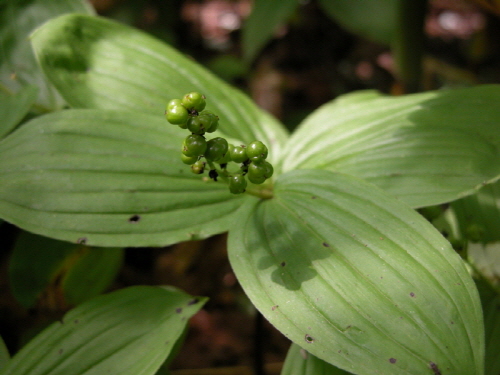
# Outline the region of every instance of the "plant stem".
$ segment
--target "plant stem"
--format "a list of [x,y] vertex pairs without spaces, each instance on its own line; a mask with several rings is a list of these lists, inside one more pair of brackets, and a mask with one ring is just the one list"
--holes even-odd
[[397,21],[397,33],[394,37],[394,43],[393,47],[395,54],[399,79],[400,79],[406,93],[411,93],[421,91],[422,73],[422,60],[424,48],[424,22],[427,10],[428,0],[399,0],[398,4]]

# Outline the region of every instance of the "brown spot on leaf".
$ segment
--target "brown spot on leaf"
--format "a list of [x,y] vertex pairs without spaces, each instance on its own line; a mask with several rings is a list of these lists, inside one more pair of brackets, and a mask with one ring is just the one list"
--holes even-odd
[[275,305],[274,306],[273,305],[271,309],[273,310],[271,311],[275,311],[279,306],[280,305]]
[[199,299],[197,298],[195,298],[191,300],[186,304],[189,306],[193,305],[199,302]]
[[412,291],[410,294],[411,297],[415,297],[415,295]]
[[314,338],[308,334],[307,335],[306,333],[305,338],[306,343],[310,343],[309,344],[314,342]]
[[283,267],[286,265],[286,262],[284,261],[279,264]]
[[77,239],[76,243],[79,244],[83,245],[86,244],[87,240],[87,238],[85,237],[81,237]]
[[390,357],[389,362],[392,364],[396,363],[397,360],[395,358],[391,358]]
[[330,245],[328,243],[324,242],[323,241],[323,246],[326,247],[330,247]]
[[442,375],[437,365],[433,362],[429,362],[429,366],[433,371],[435,375]]
[[182,312],[182,308],[178,307],[180,308],[176,308],[175,312],[179,314],[180,313]]

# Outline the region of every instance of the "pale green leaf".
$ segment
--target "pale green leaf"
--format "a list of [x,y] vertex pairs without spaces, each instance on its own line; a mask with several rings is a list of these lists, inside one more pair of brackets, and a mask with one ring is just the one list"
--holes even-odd
[[0,339],[0,371],[4,369],[7,365],[10,360],[10,355],[8,350],[4,342],[1,336]]
[[432,374],[433,369],[450,374],[483,374],[484,338],[482,314],[477,290],[462,260],[433,226],[414,210],[372,185],[351,176],[318,170],[298,170],[281,175],[275,183],[274,198],[257,203],[248,202],[239,219],[239,225],[230,232],[228,249],[231,263],[238,279],[249,298],[264,316],[291,340],[312,354],[342,369],[358,374],[373,374],[374,369],[383,374]]
[[397,31],[397,10],[398,0],[320,0],[319,3],[323,10],[349,31],[375,41],[386,44],[391,44]]
[[9,282],[11,291],[15,298],[26,308],[31,308],[43,298],[61,304],[53,308],[78,304],[98,295],[104,291],[115,278],[122,262],[123,250],[110,248],[92,248],[51,239],[26,232],[22,232],[18,237],[9,261]]
[[500,175],[500,113],[497,109],[497,104],[500,100],[500,85],[486,85],[465,89],[433,92],[397,97],[382,96],[371,91],[346,95],[321,107],[307,118],[293,135],[284,151],[283,170],[318,168],[346,173],[366,179],[414,207],[422,207],[451,201],[472,193],[486,183],[496,180]]
[[292,343],[287,355],[280,375],[349,375],[350,373],[340,369],[316,357],[297,345]]
[[94,375],[109,374],[132,375],[153,375],[166,358],[180,336],[189,318],[199,310],[205,302],[206,298],[195,298],[176,290],[158,287],[136,286],[94,298],[66,314],[61,322],[54,323],[33,339],[14,356],[1,375],[40,375],[44,374],[59,375]]
[[298,7],[300,1],[294,0],[283,0],[277,1],[257,0],[253,2],[252,11],[246,20],[242,32],[242,36],[243,54],[246,61],[251,61],[272,36],[273,32],[292,15],[293,11]]
[[60,108],[64,103],[53,87],[47,82],[36,61],[28,39],[29,35],[34,29],[50,19],[65,13],[72,13],[93,14],[93,9],[85,0],[7,0],[0,5],[0,85],[12,92],[17,92],[26,85],[36,85],[39,89],[37,102],[47,110]]
[[14,95],[10,95],[0,92],[0,139],[2,138],[12,131],[27,114],[32,104],[35,102],[38,90],[35,86],[26,86]]
[[163,118],[133,112],[77,109],[58,112],[33,119],[0,142],[0,215],[3,219],[31,232],[67,241],[99,246],[160,246],[191,239],[201,239],[227,230],[234,220],[233,215],[246,197],[231,195],[225,183],[208,181],[190,171],[190,167],[180,161],[182,139],[186,134],[177,127],[169,124]]
[[257,139],[272,147],[272,158],[278,155],[281,146],[288,136],[282,125],[255,105],[245,94],[229,85],[190,59],[182,55],[174,49],[153,37],[133,28],[106,19],[79,15],[66,15],[53,20],[37,30],[32,36],[33,47],[44,72],[71,106],[82,108],[93,108],[127,110],[133,110],[154,115],[159,118],[163,116],[166,104],[171,99],[178,98],[191,91],[198,91],[207,96],[207,109],[216,113],[220,118],[220,133],[240,141],[247,143]]

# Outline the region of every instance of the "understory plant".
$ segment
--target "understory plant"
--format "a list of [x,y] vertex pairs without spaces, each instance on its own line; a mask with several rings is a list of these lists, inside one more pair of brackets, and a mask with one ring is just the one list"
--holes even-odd
[[[3,349],[0,374],[154,374],[175,349],[188,320],[207,300],[169,287],[136,286],[97,297],[120,264],[123,247],[157,247],[227,232],[229,261],[247,296],[264,317],[293,342],[282,374],[499,374],[498,333],[500,325],[497,289],[465,252],[468,239],[479,245],[498,241],[497,225],[487,226],[498,218],[498,179],[500,175],[500,86],[493,85],[392,97],[368,90],[341,96],[310,114],[291,135],[278,121],[257,107],[243,92],[233,88],[169,46],[136,29],[92,15],[84,8],[52,19],[32,33],[30,40],[36,60],[49,84],[19,74],[10,83],[24,88],[1,102],[3,139],[0,143],[0,217],[26,231],[61,241],[71,255],[62,259],[44,258],[47,265],[41,279],[58,274],[56,287],[69,293],[77,307],[41,333],[10,359]],[[186,136],[199,135],[199,124],[187,124],[204,111],[217,115],[218,126],[209,133],[227,143],[216,157],[207,157],[207,148],[187,153]],[[244,150],[258,141],[255,161],[228,155],[241,166],[226,175],[222,162],[208,178],[192,172],[186,164],[195,164],[204,157],[211,165],[236,147]],[[172,100],[193,92],[204,94],[204,108],[182,106],[179,117],[166,117],[189,133],[165,120],[165,106]],[[264,162],[269,163],[264,184],[247,176],[246,187],[234,190],[226,183],[235,175],[246,177],[250,165]],[[97,264],[100,271],[90,278],[100,284],[90,292],[78,283]],[[28,306],[35,297],[18,286],[14,293]],[[12,265],[13,288],[26,273]],[[17,126],[33,104],[39,115]],[[477,215],[489,199],[490,221]],[[23,265],[22,255],[16,255],[11,262]]]

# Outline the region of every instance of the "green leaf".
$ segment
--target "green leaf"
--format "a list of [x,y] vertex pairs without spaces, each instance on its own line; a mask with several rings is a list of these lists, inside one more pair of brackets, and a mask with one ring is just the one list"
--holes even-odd
[[90,245],[123,247],[128,246],[160,246],[191,239],[200,239],[228,230],[233,221],[233,214],[247,197],[231,195],[226,184],[203,181],[203,177],[191,173],[190,168],[180,161],[183,133],[178,127],[168,124],[165,119],[133,112],[77,109],[62,111],[36,118],[24,125],[0,143],[0,217],[26,230],[53,238]]
[[349,31],[372,40],[385,44],[391,44],[397,31],[397,10],[398,0],[372,0],[368,1],[362,0],[320,0],[319,3],[323,10]]
[[[26,308],[31,308],[38,302],[49,308],[65,308],[68,304],[73,305],[81,303],[102,293],[115,278],[122,262],[123,254],[123,249],[101,248],[91,248],[81,245],[76,245],[35,235],[27,232],[22,232],[17,240],[9,262],[9,283],[14,297]],[[54,306],[46,306],[45,305],[49,300],[59,304]]]
[[0,139],[4,137],[13,130],[26,115],[34,102],[35,102],[38,90],[35,86],[27,86],[14,95],[10,95],[0,92],[0,119],[2,119],[0,125]]
[[108,374],[133,375],[153,375],[163,362],[182,333],[188,319],[198,311],[205,302],[207,298],[194,298],[179,291],[157,287],[136,286],[94,298],[66,314],[61,322],[54,323],[33,339],[14,356],[2,375],[38,375],[47,374],[56,375],[79,374],[92,375]]
[[4,369],[6,367],[10,360],[10,355],[8,350],[2,337],[0,337],[0,371]]
[[63,101],[51,85],[47,82],[36,61],[28,39],[29,34],[38,26],[52,18],[65,13],[78,13],[93,14],[93,8],[84,0],[9,0],[0,5],[0,86],[12,92],[17,92],[27,85],[35,85],[40,89],[37,102],[47,110],[52,110],[62,107]]
[[162,117],[167,103],[171,99],[180,97],[189,91],[199,91],[207,96],[207,109],[212,111],[220,117],[220,133],[246,143],[259,139],[271,147],[275,158],[279,153],[280,147],[287,138],[285,128],[268,114],[261,110],[246,96],[179,52],[151,36],[132,28],[106,19],[79,15],[66,15],[50,21],[32,35],[33,48],[44,72],[71,106],[81,108],[93,108],[127,110],[133,110]]
[[316,357],[297,345],[292,343],[287,355],[280,375],[349,375],[349,373],[334,366]]
[[316,170],[298,170],[281,175],[276,182],[273,199],[255,203],[247,202],[238,220],[241,224],[230,232],[228,250],[232,266],[239,281],[249,298],[264,316],[291,340],[312,354],[342,369],[359,374],[373,374],[374,369],[383,374],[432,374],[433,368],[449,374],[483,374],[484,344],[481,306],[475,286],[462,260],[433,226],[415,211],[372,185],[351,176]]
[[458,218],[461,230],[464,236],[472,241],[485,243],[500,241],[500,182],[487,185],[482,188],[475,194],[456,201],[451,205]]
[[242,39],[244,59],[249,62],[253,59],[260,50],[272,36],[276,29],[290,17],[299,4],[298,0],[287,0],[275,1],[257,0],[253,2],[252,11],[246,21],[242,30]]
[[500,99],[500,85],[486,85],[472,88],[451,91],[440,91],[397,97],[382,96],[370,91],[346,95],[321,107],[307,118],[293,135],[284,151],[283,170],[302,169],[323,169],[345,173],[360,177],[373,183],[414,207],[428,206],[451,201],[472,193],[486,183],[495,181],[500,175],[500,112],[495,108]]

